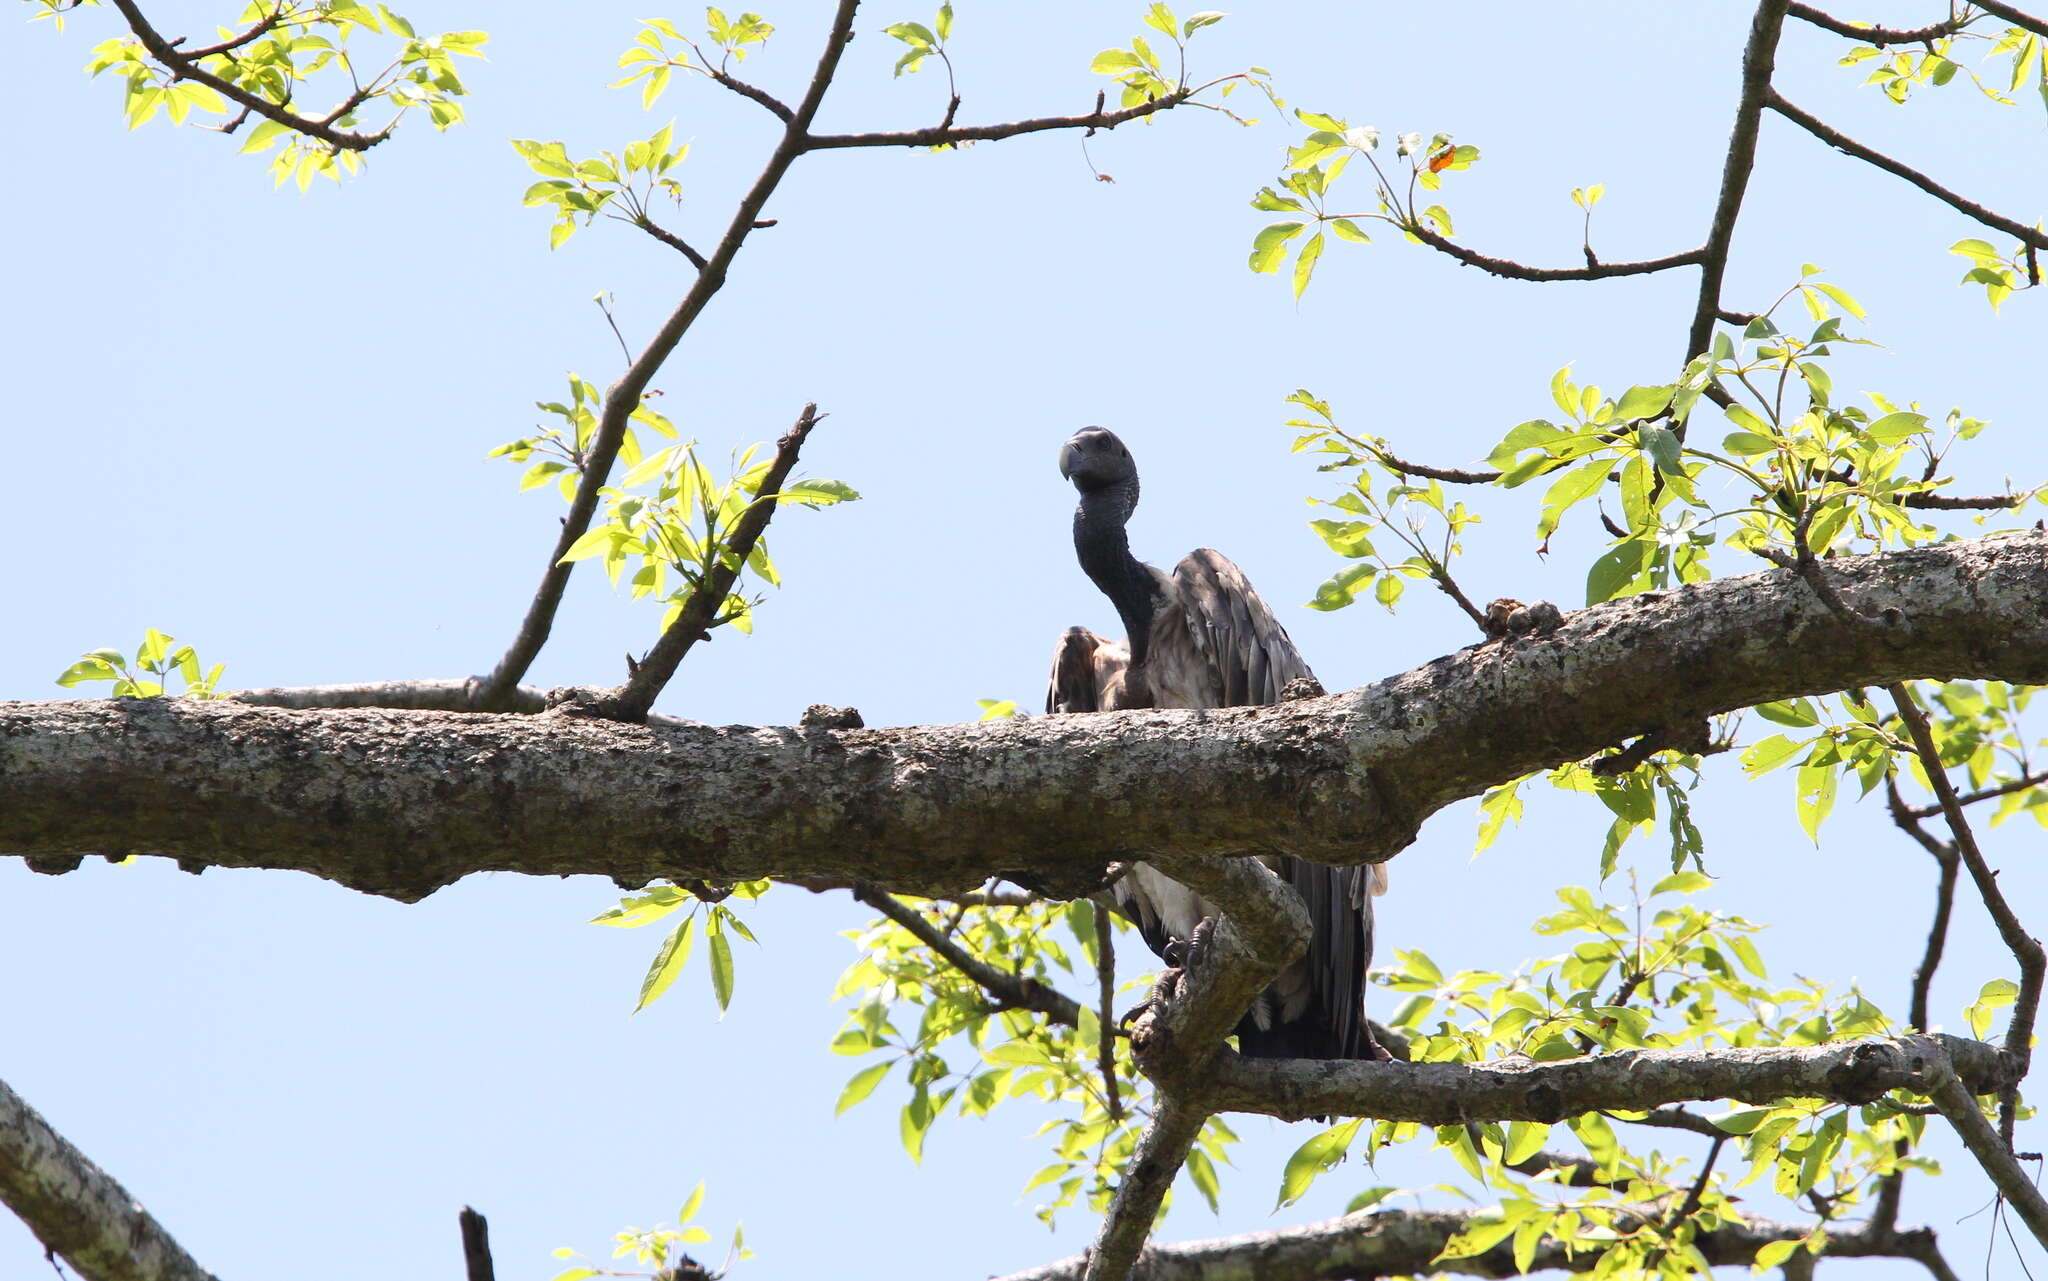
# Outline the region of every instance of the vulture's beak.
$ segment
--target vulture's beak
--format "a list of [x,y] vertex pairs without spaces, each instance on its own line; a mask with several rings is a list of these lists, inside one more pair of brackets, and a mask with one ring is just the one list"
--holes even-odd
[[1074,466],[1078,452],[1071,438],[1061,446],[1059,457],[1059,470],[1063,479],[1071,480]]

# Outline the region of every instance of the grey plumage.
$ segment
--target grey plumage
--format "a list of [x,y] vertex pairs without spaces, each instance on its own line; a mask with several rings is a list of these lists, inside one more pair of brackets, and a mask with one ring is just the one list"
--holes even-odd
[[[1123,528],[1137,502],[1137,475],[1128,451],[1111,432],[1089,427],[1062,447],[1061,467],[1083,495],[1075,520],[1075,544],[1084,569],[1116,606],[1132,636],[1126,643],[1110,642],[1081,626],[1068,629],[1056,647],[1047,697],[1047,713],[1093,712],[1142,707],[1198,708],[1273,704],[1292,680],[1314,677],[1276,617],[1236,565],[1215,550],[1201,548],[1181,560],[1170,577],[1130,556]],[[1310,948],[1261,994],[1237,1031],[1247,1057],[1381,1058],[1362,1013],[1365,976],[1372,952],[1372,895],[1385,891],[1384,871],[1376,865],[1333,868],[1282,856],[1264,860],[1302,896],[1314,928]],[[1140,862],[1110,890],[1114,903],[1162,957],[1171,941],[1188,939],[1199,919],[1215,914],[1214,907],[1158,870]]]

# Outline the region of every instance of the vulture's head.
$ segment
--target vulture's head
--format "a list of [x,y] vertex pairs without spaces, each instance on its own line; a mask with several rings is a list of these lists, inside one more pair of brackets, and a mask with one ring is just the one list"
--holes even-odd
[[1090,426],[1076,433],[1062,445],[1059,457],[1060,471],[1083,495],[1136,479],[1135,463],[1128,449],[1114,433],[1104,428]]

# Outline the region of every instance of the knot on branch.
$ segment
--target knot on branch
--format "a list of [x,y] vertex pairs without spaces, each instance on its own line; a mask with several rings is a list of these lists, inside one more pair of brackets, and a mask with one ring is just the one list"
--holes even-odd
[[1302,676],[1289,681],[1280,692],[1280,700],[1286,702],[1324,696],[1327,692],[1324,686],[1314,676]]
[[1500,598],[1491,602],[1486,609],[1482,623],[1483,629],[1490,640],[1501,640],[1536,635],[1547,635],[1557,630],[1563,623],[1563,614],[1556,605],[1546,601],[1525,603],[1509,598]]
[[843,729],[864,729],[864,721],[860,712],[853,707],[838,707],[821,703],[810,705],[801,716],[800,726],[806,728]]

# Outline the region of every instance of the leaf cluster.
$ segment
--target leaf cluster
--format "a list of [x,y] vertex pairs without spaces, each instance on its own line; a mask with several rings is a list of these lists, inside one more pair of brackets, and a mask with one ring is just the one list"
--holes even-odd
[[[699,458],[694,442],[681,442],[674,424],[643,399],[628,419],[676,443],[645,454],[633,427],[625,429],[618,457],[628,468],[620,483],[600,488],[601,509],[588,530],[565,551],[562,564],[600,557],[614,587],[626,576],[632,599],[650,597],[667,605],[661,626],[666,630],[718,565],[739,569],[737,555],[729,545],[741,517],[757,502],[794,503],[817,509],[859,499],[859,493],[841,482],[825,479],[792,480],[769,498],[758,493],[772,461],[755,461],[762,447],[753,445],[735,457],[729,478],[720,482]],[[603,406],[602,394],[588,381],[571,373],[569,402],[537,402],[537,407],[561,420],[561,424],[495,448],[488,456],[524,462],[541,453],[522,476],[522,490],[554,483],[566,501],[573,499],[587,469]],[[750,633],[752,610],[760,601],[732,591],[710,625],[731,625]],[[773,586],[781,583],[764,538],[757,538],[746,555],[745,568]]]
[[182,683],[181,696],[197,699],[217,699],[225,696],[219,688],[225,665],[218,663],[204,670],[193,645],[178,645],[173,637],[148,627],[131,663],[122,650],[108,647],[87,652],[57,677],[57,684],[68,688],[91,682],[112,681],[111,697],[120,698],[161,697],[165,692],[165,682],[174,672]]

